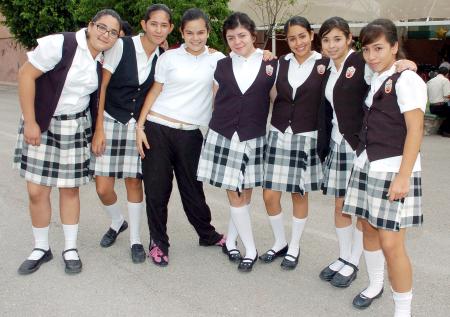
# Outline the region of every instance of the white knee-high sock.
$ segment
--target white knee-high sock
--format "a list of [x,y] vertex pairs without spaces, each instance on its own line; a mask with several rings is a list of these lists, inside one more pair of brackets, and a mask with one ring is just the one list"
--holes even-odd
[[240,237],[243,244],[246,250],[245,257],[253,259],[256,257],[256,249],[254,240],[253,235],[249,210],[249,204],[241,207],[234,207],[230,206],[231,215],[234,224]]
[[143,244],[141,243],[140,234],[140,222],[143,206],[143,202],[136,203],[132,202],[128,202],[129,221],[130,239],[130,247],[134,244]]
[[[355,227],[353,233],[352,246],[351,253],[350,257],[348,261],[356,266],[358,266],[363,250],[363,233],[359,229]],[[353,273],[354,269],[351,267],[347,265],[346,265],[338,272],[344,276],[348,276]]]
[[110,217],[112,222],[111,224],[111,228],[117,232],[118,232],[124,220],[124,218],[121,211],[117,200],[116,202],[111,205],[108,206],[104,205],[104,207],[107,213]]
[[287,254],[288,254],[294,257],[297,257],[299,253],[300,247],[300,241],[307,219],[307,217],[303,218],[297,218],[293,215],[292,222],[292,235]]
[[372,298],[379,294],[383,287],[384,279],[384,267],[385,259],[382,250],[370,251],[364,250],[364,255],[368,274],[369,280],[369,284],[368,288],[361,293],[368,298]]
[[238,235],[238,233],[235,225],[231,216],[230,214],[230,217],[228,227],[228,231],[226,237],[226,246],[228,250],[231,250],[236,249],[236,242]]
[[[49,240],[48,238],[49,226],[41,228],[33,227],[32,228],[34,239],[34,248],[40,248],[38,249],[48,250],[49,248]],[[39,251],[33,251],[27,259],[32,260],[36,260],[40,259],[43,255],[43,252]]]
[[393,294],[393,297],[395,305],[395,310],[394,317],[410,317],[411,315],[411,307],[412,297],[413,295],[411,290],[407,292],[399,293],[392,290]]
[[[339,228],[336,227],[336,233],[338,238],[340,254],[339,257],[345,260],[347,260],[350,258],[352,242],[353,227],[351,224],[350,226]],[[331,270],[338,271],[345,265],[343,263],[339,261],[335,261],[329,266]]]
[[[65,238],[65,245],[64,250],[72,249],[76,249],[77,247],[78,224],[70,225],[62,224],[63,229]],[[79,258],[76,252],[74,251],[70,251],[64,254],[64,258],[67,260],[78,260]]]
[[277,215],[273,216],[269,216],[269,219],[275,240],[272,249],[276,252],[280,250],[285,247],[287,243],[286,240],[284,226],[283,219],[283,215],[282,211]]

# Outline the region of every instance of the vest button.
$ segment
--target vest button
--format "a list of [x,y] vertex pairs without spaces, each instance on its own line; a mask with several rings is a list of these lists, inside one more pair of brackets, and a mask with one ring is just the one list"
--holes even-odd
[[136,99],[132,99],[133,102],[136,102]]
[[136,90],[140,91],[142,89],[139,88]]
[[133,112],[130,113],[133,117],[134,113]]

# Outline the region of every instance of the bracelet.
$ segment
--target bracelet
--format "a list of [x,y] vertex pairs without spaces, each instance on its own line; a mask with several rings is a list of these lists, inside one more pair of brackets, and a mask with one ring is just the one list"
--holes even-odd
[[136,130],[140,130],[144,131],[145,129],[145,127],[144,126],[136,125],[135,129],[136,127]]

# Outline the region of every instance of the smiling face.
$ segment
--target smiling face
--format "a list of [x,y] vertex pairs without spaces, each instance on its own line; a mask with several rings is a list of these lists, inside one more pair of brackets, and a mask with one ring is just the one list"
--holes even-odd
[[336,65],[340,65],[347,55],[350,49],[350,46],[352,39],[351,33],[348,37],[341,29],[334,28],[324,35],[321,40],[322,48],[326,56],[330,57]]
[[206,21],[201,18],[195,20],[187,21],[183,28],[180,31],[184,40],[186,45],[185,47],[188,52],[193,55],[198,55],[202,53],[205,49],[205,47],[209,34],[206,24]]
[[290,25],[286,37],[288,45],[291,50],[295,55],[296,59],[301,63],[303,62],[310,56],[312,43],[314,37],[314,33],[312,31],[310,32],[305,28],[299,25]]
[[237,27],[226,31],[226,39],[229,46],[232,51],[236,54],[248,58],[255,50],[254,43],[256,38],[245,28],[241,26]]
[[88,35],[87,41],[88,47],[91,53],[94,57],[103,51],[107,50],[113,46],[117,39],[120,31],[120,22],[114,17],[110,15],[104,15],[94,22],[90,22],[87,29]]
[[366,62],[371,69],[375,72],[380,73],[385,71],[391,68],[391,66],[395,63],[396,59],[396,55],[398,51],[398,41],[392,46],[386,39],[385,35],[381,35],[377,40],[373,42],[362,47],[363,56]]
[[173,24],[171,24],[169,15],[165,11],[161,10],[153,11],[147,21],[141,20],[141,26],[145,34],[145,39],[149,41],[153,45],[158,46],[164,43],[170,33],[173,29]]

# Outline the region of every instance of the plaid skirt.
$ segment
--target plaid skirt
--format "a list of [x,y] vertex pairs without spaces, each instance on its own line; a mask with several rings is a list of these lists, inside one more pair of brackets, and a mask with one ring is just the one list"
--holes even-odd
[[264,153],[266,145],[266,140],[265,136],[241,142],[236,138],[229,139],[210,129],[209,129],[204,141],[197,171],[197,180],[204,182],[209,182],[211,185],[229,190],[241,192],[242,190],[262,186],[263,176]]
[[92,155],[90,167],[90,173],[96,176],[104,176],[118,178],[142,178],[142,174],[141,159],[138,152],[136,144],[136,122],[129,122],[128,124],[124,124],[106,116],[105,115],[104,122],[105,143],[106,144],[104,153],[100,156]]
[[38,146],[29,145],[24,140],[24,124],[22,118],[20,121],[13,166],[19,169],[21,176],[33,183],[46,186],[70,188],[78,187],[87,183],[90,181],[89,169],[90,157],[90,145],[92,132],[90,115],[86,111],[76,114],[56,116],[52,118],[48,130],[41,134],[41,144]]
[[333,195],[336,197],[344,197],[346,193],[346,188],[347,188],[353,166],[355,155],[354,151],[349,151],[350,146],[343,138],[339,145],[332,140],[330,141],[330,152],[327,157],[323,167],[323,178],[321,184],[321,188],[324,194],[329,195]]
[[421,208],[422,189],[421,186],[421,172],[414,172],[410,179],[410,188],[408,196],[398,201],[389,202],[387,195],[391,182],[398,173],[388,172],[381,172],[369,171],[369,164],[368,161],[362,169],[354,167],[345,198],[343,210],[344,213],[357,216],[367,220],[373,227],[394,231],[400,231],[398,229],[415,226],[420,226],[423,222],[423,216]]
[[298,135],[276,131],[269,131],[268,144],[266,151],[264,165],[264,179],[263,188],[286,192],[299,193],[303,195],[304,193],[319,189],[319,186],[322,175],[322,169],[320,160],[317,154],[317,139],[301,135]]

